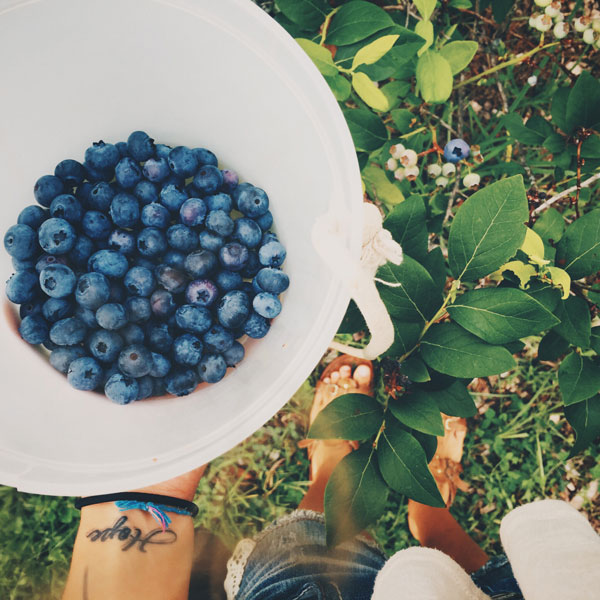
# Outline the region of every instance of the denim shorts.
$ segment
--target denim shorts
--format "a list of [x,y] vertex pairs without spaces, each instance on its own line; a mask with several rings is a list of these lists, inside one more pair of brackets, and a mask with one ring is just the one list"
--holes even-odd
[[[359,536],[332,549],[327,549],[324,516],[320,513],[303,510],[298,510],[275,521],[253,540],[245,540],[239,545],[228,565],[228,574],[225,586],[230,600],[371,600],[376,576],[387,560],[386,555],[373,540],[364,536]],[[472,576],[473,581],[486,593],[496,600],[523,600],[506,557],[494,557]]]

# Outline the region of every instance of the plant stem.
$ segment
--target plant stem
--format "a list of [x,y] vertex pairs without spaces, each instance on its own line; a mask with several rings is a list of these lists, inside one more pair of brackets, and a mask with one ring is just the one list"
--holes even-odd
[[321,39],[319,43],[319,45],[323,45],[325,41],[329,25],[331,20],[334,15],[339,9],[339,7],[338,7],[334,9],[326,16],[326,17],[323,24],[321,32]]
[[[567,196],[578,189],[578,185],[575,185],[554,196],[542,204],[533,211],[531,215],[535,216],[556,202]],[[600,179],[600,171],[586,180],[580,183],[579,187],[582,188],[590,187],[594,182]]]

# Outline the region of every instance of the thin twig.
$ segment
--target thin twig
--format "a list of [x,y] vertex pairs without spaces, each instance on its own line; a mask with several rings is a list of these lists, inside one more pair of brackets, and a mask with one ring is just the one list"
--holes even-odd
[[[578,185],[574,185],[549,199],[538,207],[532,212],[532,217],[538,214],[550,206],[578,189]],[[600,180],[600,171],[591,177],[584,181],[579,185],[580,189],[586,188],[591,186],[595,181]]]
[[440,124],[443,127],[449,131],[454,135],[459,136],[459,133],[447,123],[438,116],[423,107],[421,107],[420,111],[437,120]]

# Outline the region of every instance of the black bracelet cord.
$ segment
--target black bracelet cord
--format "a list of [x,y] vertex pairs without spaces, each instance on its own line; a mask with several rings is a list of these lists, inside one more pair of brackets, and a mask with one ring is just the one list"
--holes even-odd
[[87,506],[97,504],[124,500],[129,501],[151,502],[157,504],[174,507],[188,511],[193,518],[198,514],[198,507],[193,503],[183,499],[170,496],[156,494],[135,492],[121,492],[119,493],[105,494],[79,498],[76,499],[74,504],[77,509]]

